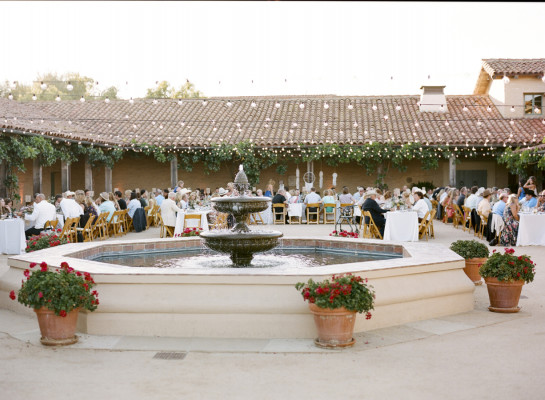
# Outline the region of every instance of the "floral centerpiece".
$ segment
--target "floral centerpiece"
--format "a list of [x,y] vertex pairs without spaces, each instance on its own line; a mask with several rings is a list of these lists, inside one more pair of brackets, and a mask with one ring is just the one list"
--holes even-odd
[[297,290],[301,292],[304,300],[309,302],[310,311],[314,314],[314,319],[318,332],[318,337],[314,342],[321,347],[342,347],[354,345],[355,341],[352,336],[354,327],[356,313],[366,313],[366,319],[371,319],[372,315],[370,311],[374,309],[375,294],[371,286],[367,284],[368,280],[356,275],[349,274],[333,275],[331,280],[327,279],[317,283],[311,278],[306,283],[298,282],[295,286]]
[[34,207],[32,206],[24,206],[20,208],[20,212],[22,212],[24,214],[32,214],[34,209]]
[[341,231],[334,230],[333,232],[329,234],[329,236],[340,237],[348,237],[357,238],[359,237],[359,233],[357,232],[351,232],[344,230],[339,230]]
[[199,236],[202,231],[202,228],[192,227],[187,227],[182,231],[183,232],[174,236],[177,237],[182,237]]
[[533,281],[535,274],[535,264],[528,255],[514,256],[515,250],[511,248],[505,248],[503,254],[494,250],[492,255],[488,259],[479,269],[480,275],[484,278],[487,285],[490,301],[489,311],[508,313],[518,312],[520,308],[518,305],[522,288],[525,283],[529,283]]
[[61,229],[49,233],[45,232],[42,232],[38,235],[31,236],[27,241],[26,252],[28,253],[34,251],[56,246],[68,243],[68,239],[65,237],[60,236]]
[[89,273],[76,271],[65,262],[61,263],[61,267],[51,270],[46,262],[39,264],[31,263],[24,273],[25,278],[17,294],[13,289],[10,293],[10,298],[26,306],[33,308],[37,315],[42,335],[42,343],[48,345],[60,345],[75,343],[78,339],[74,336],[79,309],[84,309],[90,311],[96,310],[99,304],[98,293],[94,288],[95,282]]

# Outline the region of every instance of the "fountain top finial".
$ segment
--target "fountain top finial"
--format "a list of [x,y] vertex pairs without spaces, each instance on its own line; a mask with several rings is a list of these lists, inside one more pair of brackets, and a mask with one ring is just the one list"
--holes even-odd
[[239,171],[236,176],[234,182],[236,188],[240,194],[244,195],[245,191],[249,188],[249,183],[246,175],[243,169],[243,165],[239,165]]

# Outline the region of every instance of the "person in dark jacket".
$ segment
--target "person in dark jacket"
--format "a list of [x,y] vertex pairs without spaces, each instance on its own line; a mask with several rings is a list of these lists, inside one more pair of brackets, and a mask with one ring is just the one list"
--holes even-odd
[[[381,208],[376,201],[377,192],[374,190],[370,190],[365,193],[366,200],[363,203],[362,207],[364,211],[369,211],[373,219],[373,220],[380,232],[382,237],[384,236],[385,223],[386,221],[383,214],[389,211]],[[369,218],[367,216],[365,222],[367,223],[369,222]]]
[[[281,189],[277,193],[273,198],[272,200],[272,204],[278,204],[282,203],[287,205],[287,201],[285,195],[285,191]],[[284,209],[275,207],[275,212],[282,212],[282,210]],[[286,213],[286,223],[288,219],[287,214]]]
[[127,204],[125,200],[123,199],[123,195],[121,191],[120,192],[119,190],[114,192],[114,195],[119,206],[120,211],[121,210],[123,210],[127,209]]
[[462,187],[460,190],[460,195],[456,203],[460,208],[460,210],[464,210],[462,208],[464,205],[466,197],[467,192],[467,188],[466,187]]

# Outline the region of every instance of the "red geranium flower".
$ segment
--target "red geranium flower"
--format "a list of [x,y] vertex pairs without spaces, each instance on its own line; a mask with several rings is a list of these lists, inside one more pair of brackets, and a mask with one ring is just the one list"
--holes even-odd
[[43,262],[40,264],[41,270],[41,271],[46,272],[48,270],[48,266],[47,263]]
[[61,310],[59,314],[59,316],[64,317],[66,317],[67,314],[65,310]]
[[16,296],[14,290],[12,290],[9,295],[10,299],[15,300],[16,298]]
[[33,262],[31,264],[30,262],[29,268],[33,268],[38,264],[34,262]]

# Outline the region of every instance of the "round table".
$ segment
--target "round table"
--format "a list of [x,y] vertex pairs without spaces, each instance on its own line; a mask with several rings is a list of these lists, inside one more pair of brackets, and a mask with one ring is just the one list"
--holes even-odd
[[0,253],[7,254],[20,254],[25,253],[26,246],[25,229],[25,224],[23,219],[19,218],[9,219],[0,220]]
[[417,212],[413,211],[395,211],[386,213],[386,223],[384,233],[384,240],[391,241],[406,242],[411,241],[415,242],[419,240],[419,236],[418,232],[419,228]]

